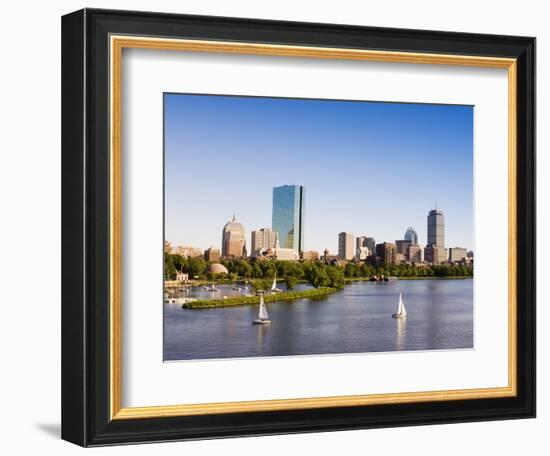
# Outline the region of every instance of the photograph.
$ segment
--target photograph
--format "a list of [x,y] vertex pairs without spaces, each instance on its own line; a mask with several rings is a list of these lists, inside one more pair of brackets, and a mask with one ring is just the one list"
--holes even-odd
[[163,96],[164,148],[164,233],[163,356],[164,362],[217,359],[442,350],[474,350],[474,178],[474,106],[377,101],[292,98],[165,92]]
[[[518,439],[517,452],[544,433],[524,419],[537,417],[537,237],[537,210],[536,107],[537,34],[543,35],[543,14],[534,25],[504,11],[495,21],[494,11],[446,15],[447,24],[411,10],[389,24],[387,14],[337,7],[328,15],[315,17],[294,2],[287,12],[257,14],[249,9],[162,11],[88,8],[63,12],[60,29],[51,34],[52,61],[62,62],[50,78],[61,93],[61,116],[40,116],[50,122],[61,120],[61,135],[47,121],[44,127],[61,146],[61,285],[47,279],[61,296],[61,316],[40,305],[35,310],[49,315],[35,320],[48,329],[61,328],[52,348],[61,365],[60,375],[49,358],[15,350],[17,360],[42,359],[53,380],[36,391],[38,410],[55,410],[55,417],[35,423],[40,433],[59,421],[59,395],[61,399],[60,438],[83,447],[128,445],[167,442],[225,439],[220,445],[293,434],[291,447],[299,436],[366,436],[371,448],[387,449],[388,433],[407,432],[398,451],[412,452],[418,426],[436,427],[434,449],[450,441],[439,429],[455,432],[469,422],[473,433],[501,435],[506,421],[531,429]],[[22,138],[43,141],[45,135],[26,132],[8,150],[19,151]],[[23,180],[33,201],[42,196],[32,178]],[[57,99],[36,107],[59,106],[59,95],[44,86],[40,93]],[[27,148],[59,168],[42,147]],[[22,426],[13,443],[28,441],[28,426]],[[45,205],[23,204],[23,210],[34,215]],[[27,106],[21,90],[12,90],[24,112]],[[51,178],[44,166],[25,168]],[[426,453],[425,436],[415,442]],[[48,54],[42,45],[38,61]]]

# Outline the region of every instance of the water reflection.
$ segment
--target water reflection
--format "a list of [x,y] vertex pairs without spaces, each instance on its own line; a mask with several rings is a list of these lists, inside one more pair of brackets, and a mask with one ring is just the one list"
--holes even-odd
[[402,318],[396,318],[396,336],[395,351],[403,351],[405,348],[406,333],[407,329],[407,324],[406,317]]
[[[344,290],[322,298],[285,302],[268,303],[271,326],[251,325],[258,313],[258,306],[249,306],[196,310],[181,309],[178,305],[164,304],[165,340],[164,354],[166,360],[291,355],[444,349],[455,348],[471,348],[473,344],[473,280],[410,280],[381,284],[358,282],[346,286]],[[391,319],[399,298],[399,293],[403,293],[407,314],[407,318]],[[220,294],[231,293],[231,286],[220,286]],[[198,296],[206,290],[192,290],[190,294]]]

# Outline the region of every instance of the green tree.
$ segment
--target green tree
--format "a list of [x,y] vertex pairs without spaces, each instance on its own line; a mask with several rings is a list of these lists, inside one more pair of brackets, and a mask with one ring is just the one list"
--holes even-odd
[[259,291],[268,291],[271,287],[271,281],[268,279],[256,279],[251,282],[251,285],[254,291],[258,292]]
[[294,276],[290,275],[286,275],[288,276],[285,276],[285,282],[287,290],[292,290],[296,287],[297,281],[297,280]]
[[165,252],[164,257],[164,274],[165,280],[174,280],[176,277],[176,269],[174,265],[173,259],[171,254]]
[[336,267],[327,267],[328,285],[331,287],[340,289],[344,287],[345,283],[344,271],[340,268]]
[[191,278],[197,276],[201,278],[204,277],[207,269],[207,264],[205,260],[201,257],[197,257],[193,258],[190,258],[186,261],[188,262],[187,267],[187,271]]

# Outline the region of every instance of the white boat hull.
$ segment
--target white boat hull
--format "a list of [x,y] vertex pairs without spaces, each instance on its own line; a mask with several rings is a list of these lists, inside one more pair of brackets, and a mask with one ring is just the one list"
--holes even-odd
[[271,323],[271,321],[270,320],[266,320],[258,319],[253,321],[253,324],[263,325],[267,325]]
[[405,318],[406,316],[406,314],[392,314],[392,318]]

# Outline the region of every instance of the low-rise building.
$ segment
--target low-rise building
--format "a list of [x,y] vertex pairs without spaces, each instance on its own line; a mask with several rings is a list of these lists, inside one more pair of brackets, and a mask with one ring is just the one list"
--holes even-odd
[[315,261],[319,260],[320,257],[319,252],[315,251],[303,251],[305,252],[300,252],[300,259],[310,261]]
[[423,249],[417,244],[410,244],[407,248],[407,252],[406,256],[407,260],[411,263],[416,264],[422,263],[423,259]]
[[299,254],[296,250],[289,248],[275,248],[274,251],[274,257],[276,260],[285,261],[295,261],[299,260]]
[[441,264],[446,262],[448,257],[447,250],[443,247],[437,246],[432,244],[426,246],[424,250],[424,259],[427,263],[434,264]]
[[176,273],[176,281],[181,282],[187,283],[189,279],[189,277],[188,273],[185,273],[180,271]]
[[467,253],[468,253],[466,248],[458,247],[451,247],[453,248],[449,248],[449,256],[448,258],[449,262],[453,263],[455,262],[459,262],[466,259],[467,257]]
[[187,246],[179,246],[174,249],[172,249],[172,252],[182,256],[185,258],[188,258],[199,257],[203,255],[203,250],[197,247]]

